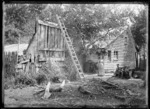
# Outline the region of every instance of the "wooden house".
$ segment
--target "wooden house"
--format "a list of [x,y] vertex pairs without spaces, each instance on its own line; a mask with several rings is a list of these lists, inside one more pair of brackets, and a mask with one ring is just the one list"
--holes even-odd
[[[112,35],[110,31],[110,33],[104,41],[100,41],[97,43],[100,49],[101,48],[105,48],[107,52],[108,53],[104,56],[101,56],[102,61],[103,59],[104,65],[105,72],[109,72],[113,71],[113,73],[116,69],[118,63],[120,67],[127,66],[129,66],[131,68],[135,68],[136,66],[136,53],[135,44],[129,27],[124,27],[124,29],[119,30],[118,28],[118,33],[116,33]],[[94,53],[87,57],[87,60],[92,60],[94,62],[98,62],[98,56]],[[116,30],[112,32],[113,34]]]
[[35,62],[37,60],[41,61],[45,61],[51,58],[52,58],[59,61],[63,61],[65,58],[65,51],[66,47],[64,38],[63,38],[61,30],[58,24],[50,22],[38,20],[36,22],[36,26],[35,33],[31,39],[27,48],[26,53],[27,57],[32,59],[30,60],[33,62]]

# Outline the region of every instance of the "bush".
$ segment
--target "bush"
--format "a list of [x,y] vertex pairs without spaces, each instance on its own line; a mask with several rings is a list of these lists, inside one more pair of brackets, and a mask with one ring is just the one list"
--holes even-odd
[[66,66],[65,69],[67,71],[68,75],[68,79],[71,81],[76,81],[78,79],[76,70],[74,65],[70,56],[68,56],[67,58],[66,56],[65,63]]
[[30,86],[35,84],[35,83],[34,79],[28,76],[26,76],[28,75],[23,73],[25,72],[20,72],[15,79],[15,80],[14,84],[17,85],[30,85]]
[[46,80],[48,80],[44,74],[39,74],[38,72],[38,76],[34,79],[36,79],[37,84],[39,84],[39,85],[44,83],[48,81]]

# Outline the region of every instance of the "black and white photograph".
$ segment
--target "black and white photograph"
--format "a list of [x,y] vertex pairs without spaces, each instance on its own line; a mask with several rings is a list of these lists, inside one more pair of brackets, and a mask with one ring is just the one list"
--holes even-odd
[[3,56],[2,79],[2,95],[4,107],[34,107],[65,108],[148,108],[148,9],[149,5],[145,3],[134,3],[130,2],[125,3],[121,2],[95,3],[41,3],[7,3],[3,2],[2,12],[3,18],[2,22],[3,38]]

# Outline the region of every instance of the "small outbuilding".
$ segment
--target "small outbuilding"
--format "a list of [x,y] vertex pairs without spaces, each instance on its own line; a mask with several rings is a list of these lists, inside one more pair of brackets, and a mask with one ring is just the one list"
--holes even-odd
[[[117,29],[112,30],[105,40],[96,42],[95,45],[96,45],[100,48],[102,48],[106,50],[107,52],[107,54],[99,58],[104,61],[102,61],[103,63],[105,72],[111,72],[116,70],[117,65],[118,63],[120,67],[127,66],[128,66],[132,69],[136,67],[136,52],[137,54],[135,47],[135,43],[129,27],[127,25],[126,27],[122,27]],[[93,53],[88,56],[87,57],[86,61],[90,60],[96,63],[97,63],[99,59],[95,52]]]
[[36,26],[35,33],[31,39],[27,48],[26,53],[27,57],[32,59],[30,60],[33,62],[37,61],[45,61],[51,58],[52,58],[59,61],[63,61],[65,58],[65,52],[66,46],[65,41],[62,34],[61,30],[58,24],[46,21],[37,20],[36,22]]

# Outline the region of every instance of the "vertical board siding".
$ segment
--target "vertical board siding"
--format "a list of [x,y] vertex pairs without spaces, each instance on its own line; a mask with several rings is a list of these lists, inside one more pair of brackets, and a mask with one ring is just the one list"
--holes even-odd
[[54,29],[54,35],[55,39],[54,37],[54,44],[55,42],[54,48],[57,48],[57,36],[56,29]]
[[61,49],[61,40],[60,31],[61,30],[57,29],[58,39],[58,48]]
[[52,40],[52,28],[49,28],[49,49],[53,48],[52,47],[51,38]]
[[45,49],[46,47],[47,49],[47,26],[43,26],[45,27],[44,38]]
[[63,38],[61,30],[60,31],[60,37],[61,41],[60,44],[60,48],[63,49]]
[[44,47],[44,27],[45,26],[41,25],[41,37],[40,35],[41,39],[40,37],[41,41],[40,39],[41,45],[40,44],[42,50]]
[[[49,43],[48,41],[49,45],[49,49],[53,48],[52,47],[52,29],[53,28],[49,27]],[[49,57],[52,57],[52,52],[49,51]]]
[[[62,32],[61,37],[62,35],[63,44],[62,46],[65,50],[65,40]],[[63,59],[65,56],[65,52],[63,52],[62,55]]]
[[[55,30],[55,47],[57,50],[58,46],[58,39],[57,28]],[[55,51],[55,57],[58,58],[59,56],[59,52],[57,51]]]
[[39,23],[39,36],[37,36],[38,40],[38,47],[40,50],[41,41],[40,43],[41,37],[40,38],[41,34],[41,25]]
[[52,29],[51,33],[52,32],[51,40],[52,48],[56,47],[55,46],[55,39],[54,28],[50,28]]
[[45,48],[50,49],[61,49],[65,50],[66,47],[64,38],[63,36],[60,28],[56,28],[48,26],[41,24],[37,24],[39,25],[35,25],[37,26],[37,30],[34,36],[33,35],[34,39],[30,45],[32,45],[29,48],[28,53],[31,54],[32,54],[32,56],[37,54],[37,52],[40,56],[40,58],[49,57],[64,58],[65,56],[65,52],[63,51],[56,51],[58,50],[50,51],[46,51],[46,55],[45,56],[45,51],[41,50]]
[[47,48],[49,48],[49,28],[51,27],[47,27]]

